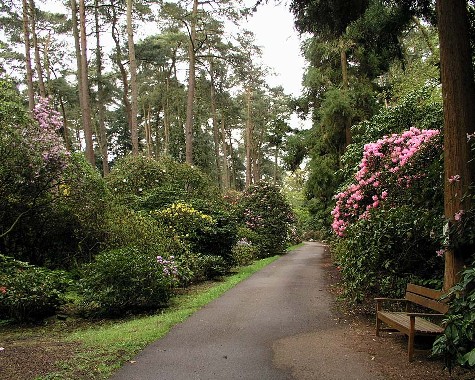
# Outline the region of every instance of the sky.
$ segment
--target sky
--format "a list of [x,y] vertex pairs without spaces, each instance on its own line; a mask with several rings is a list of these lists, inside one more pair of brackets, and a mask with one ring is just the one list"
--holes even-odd
[[268,3],[259,6],[256,13],[250,18],[244,27],[254,32],[256,36],[256,44],[263,48],[263,60],[266,65],[274,69],[276,75],[267,79],[272,86],[282,85],[287,93],[297,96],[301,94],[301,85],[305,62],[300,51],[300,40],[299,35],[294,26],[294,20],[288,5],[279,4],[275,1],[269,1]]
[[[305,60],[302,55],[300,47],[302,41],[294,26],[294,18],[288,6],[276,1],[271,1],[259,6],[257,10],[243,27],[254,32],[256,39],[256,44],[262,48],[264,64],[272,69],[275,74],[267,78],[267,82],[273,87],[281,85],[286,93],[296,97],[301,95],[302,91],[302,79],[306,64]],[[311,127],[311,120],[301,120],[294,113],[289,121],[292,128],[299,129],[307,129]]]

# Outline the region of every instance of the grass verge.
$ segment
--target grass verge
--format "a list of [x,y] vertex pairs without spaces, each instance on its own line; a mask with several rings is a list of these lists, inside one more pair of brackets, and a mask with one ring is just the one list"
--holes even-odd
[[[203,285],[190,289],[184,294],[178,295],[172,299],[170,307],[156,315],[137,317],[128,320],[114,321],[96,326],[90,326],[73,332],[62,338],[64,342],[74,343],[77,347],[74,356],[57,364],[59,371],[37,378],[38,380],[97,379],[107,379],[116,370],[150,343],[162,337],[175,325],[182,322],[195,312],[262,268],[279,258],[279,255],[254,262],[248,266],[238,269],[237,273],[225,278],[221,282]],[[299,246],[295,246],[288,249],[294,249]]]

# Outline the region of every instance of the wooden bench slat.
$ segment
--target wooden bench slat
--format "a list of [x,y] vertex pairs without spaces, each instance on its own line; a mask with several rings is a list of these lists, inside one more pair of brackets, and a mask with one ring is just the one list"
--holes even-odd
[[[408,336],[408,360],[412,361],[414,350],[414,337],[417,335],[437,335],[445,332],[443,327],[424,318],[431,315],[427,313],[412,313],[412,317],[414,322],[413,330],[411,330],[411,317],[407,311],[389,311],[383,309],[381,299],[376,299],[376,335],[379,336],[379,331],[391,330],[381,327],[381,323],[387,324],[390,328],[405,334]],[[441,291],[427,288],[413,284],[408,284],[407,287],[405,297],[408,306],[412,304],[421,306],[439,312],[438,316],[446,313],[449,308],[447,304],[439,301],[443,294]]]
[[419,294],[429,298],[436,299],[437,299],[441,298],[444,294],[442,291],[423,287],[423,286],[413,284],[409,283],[406,288],[408,292]]
[[[409,331],[410,327],[410,318],[406,312],[379,312],[378,314],[383,321],[387,324],[394,327],[393,325],[395,324],[405,330]],[[415,317],[415,329],[416,333],[435,334],[441,334],[444,330],[442,327],[421,317]]]
[[409,301],[422,306],[430,309],[435,310],[441,313],[446,313],[448,310],[448,305],[444,303],[442,303],[436,300],[427,298],[417,294],[409,292],[406,292],[406,294],[405,298]]

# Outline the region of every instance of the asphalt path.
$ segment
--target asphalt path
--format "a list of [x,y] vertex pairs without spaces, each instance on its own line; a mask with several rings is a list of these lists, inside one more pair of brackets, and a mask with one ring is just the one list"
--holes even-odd
[[344,328],[331,313],[332,296],[326,291],[321,262],[325,247],[318,243],[311,242],[283,256],[209,304],[182,323],[174,327],[166,336],[150,345],[114,375],[112,380],[226,380],[230,379],[269,380],[293,379],[302,380],[363,380],[382,379],[372,371],[367,355],[354,350],[345,338]]

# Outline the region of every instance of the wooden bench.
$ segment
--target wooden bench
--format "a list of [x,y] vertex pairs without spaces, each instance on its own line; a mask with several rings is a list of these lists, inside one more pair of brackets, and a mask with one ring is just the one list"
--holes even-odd
[[[401,299],[381,298],[375,298],[376,304],[376,336],[380,336],[380,331],[398,331],[408,336],[408,360],[412,362],[414,351],[414,339],[416,335],[434,336],[443,333],[444,327],[427,319],[427,317],[439,317],[439,320],[448,310],[448,305],[438,300],[443,296],[443,292],[412,284],[408,284],[406,289],[405,298]],[[396,302],[405,304],[405,311],[391,311],[383,308],[383,304],[387,302]],[[416,306],[434,311],[430,313],[412,312]],[[383,321],[390,328],[382,328]]]

